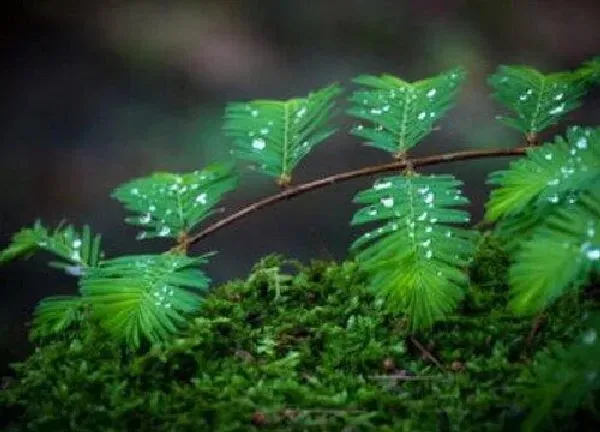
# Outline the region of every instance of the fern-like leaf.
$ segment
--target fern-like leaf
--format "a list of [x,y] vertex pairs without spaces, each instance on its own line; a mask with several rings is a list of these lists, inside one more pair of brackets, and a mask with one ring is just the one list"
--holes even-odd
[[545,75],[532,68],[524,66],[507,66],[503,65],[498,67],[497,72],[488,79],[489,84],[495,89],[494,98],[516,113],[516,117],[499,117],[502,122],[528,135],[533,135],[558,122],[563,115],[575,109],[581,104],[580,100],[585,92],[585,85],[578,79],[576,74],[565,72],[556,73]]
[[83,298],[74,296],[54,296],[43,299],[36,307],[32,327],[32,338],[44,337],[62,332],[72,324],[80,319],[82,315]]
[[184,174],[164,173],[156,173],[148,177],[133,180],[115,189],[112,195],[135,215],[124,219],[127,223],[143,227],[144,231],[138,234],[137,239],[160,237],[168,237],[175,238],[187,233],[197,224],[212,213],[211,209],[226,193],[236,188],[239,183],[231,165],[214,164],[202,170]]
[[8,248],[0,252],[0,264],[4,263],[22,256],[26,257],[39,250],[44,250],[57,256],[63,260],[55,262],[49,262],[51,266],[62,269],[71,274],[78,276],[87,268],[96,266],[103,255],[100,249],[100,235],[92,236],[89,226],[85,225],[79,234],[71,224],[65,227],[60,225],[53,231],[48,230],[37,220],[32,227],[23,229],[14,235],[11,243]]
[[307,97],[280,101],[276,100],[257,100],[246,103],[231,103],[227,105],[224,129],[227,135],[234,139],[234,147],[231,152],[237,157],[255,163],[257,170],[269,176],[277,178],[278,183],[285,185],[291,181],[293,168],[318,144],[334,133],[337,129],[328,126],[333,114],[334,98],[342,91],[338,84],[334,84],[311,93]]
[[600,331],[600,313],[595,312],[584,317],[585,329],[577,340],[565,348],[560,347],[555,349],[550,353],[545,353],[539,356],[534,367],[534,371],[537,383],[535,387],[524,389],[529,396],[528,401],[532,409],[530,414],[522,426],[524,432],[540,430],[545,420],[549,419],[553,410],[558,408],[563,414],[572,413],[589,397],[593,397],[593,391],[600,390],[600,345],[598,338]]
[[511,163],[509,170],[491,173],[488,180],[489,184],[500,186],[492,192],[486,207],[486,220],[494,221],[500,218],[519,214],[527,210],[527,212],[546,211],[549,206],[563,204],[568,201],[574,201],[580,191],[597,187],[600,180],[600,128],[590,128],[572,127],[567,132],[567,140],[559,136],[551,143],[527,150],[527,157]]
[[91,305],[94,313],[106,329],[116,337],[125,340],[128,345],[135,348],[140,346],[144,337],[152,342],[159,342],[164,340],[186,322],[184,315],[198,309],[202,299],[194,292],[203,292],[208,286],[209,280],[204,273],[196,268],[198,264],[206,262],[206,256],[192,258],[173,254],[155,255],[127,256],[106,261],[85,275],[80,284],[82,294]]
[[474,233],[448,224],[464,223],[470,219],[465,211],[453,208],[468,203],[458,188],[462,183],[449,175],[431,176],[386,177],[377,181],[372,188],[361,192],[355,198],[355,202],[367,205],[356,213],[352,221],[353,225],[381,221],[386,223],[376,229],[366,233],[353,243],[352,249],[358,251],[357,258],[363,267],[372,274],[372,289],[387,299],[390,308],[408,312],[411,328],[416,329],[429,326],[437,320],[442,319],[455,307],[462,295],[466,277],[463,268],[471,258],[474,248]]
[[580,79],[587,83],[593,83],[600,84],[600,55],[590,60],[585,62],[582,67],[577,70],[576,73]]
[[349,100],[355,104],[347,111],[350,115],[368,121],[368,125],[359,124],[352,129],[352,134],[369,140],[368,145],[393,153],[397,157],[402,157],[407,150],[414,146],[425,136],[431,132],[434,123],[441,118],[453,104],[460,84],[466,74],[458,68],[421,81],[410,83],[390,75],[383,75],[379,77],[367,75],[357,77],[353,81],[363,86],[361,90],[355,92]]
[[594,190],[582,195],[577,205],[559,210],[556,214],[548,218],[542,225],[535,229],[531,239],[522,246],[510,271],[509,276],[512,298],[509,306],[517,313],[534,313],[545,307],[564,293],[567,289],[581,287],[588,281],[592,273],[600,271],[600,188],[598,183]]

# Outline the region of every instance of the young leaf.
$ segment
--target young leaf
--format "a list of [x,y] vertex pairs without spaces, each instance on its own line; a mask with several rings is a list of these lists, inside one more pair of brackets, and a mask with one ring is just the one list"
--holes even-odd
[[511,308],[518,313],[534,313],[545,307],[564,293],[567,289],[580,287],[586,283],[593,272],[600,272],[600,188],[596,187],[580,197],[580,201],[572,207],[560,209],[555,215],[550,217],[540,226],[535,229],[531,239],[524,244],[518,254],[509,274],[512,293]]
[[486,206],[486,219],[492,221],[508,216],[519,214],[527,210],[528,213],[546,210],[556,204],[575,200],[575,195],[580,191],[592,188],[597,188],[600,181],[600,128],[590,128],[572,127],[567,132],[567,140],[559,136],[551,143],[538,147],[527,149],[527,157],[511,163],[509,170],[491,173],[487,183],[500,187],[492,191],[490,199]]
[[600,84],[600,56],[597,56],[583,64],[582,67],[575,71],[580,79],[587,83],[593,83]]
[[462,69],[458,68],[412,84],[390,75],[383,75],[379,77],[367,75],[357,77],[353,81],[364,86],[361,90],[355,92],[350,99],[355,105],[347,111],[350,115],[367,121],[370,125],[359,124],[352,129],[351,134],[370,140],[369,145],[392,153],[397,157],[403,156],[406,151],[414,146],[425,136],[431,132],[433,124],[453,105],[459,86],[465,75]]
[[57,262],[51,262],[50,265],[57,268],[64,269],[67,273],[79,276],[87,268],[96,266],[103,255],[100,249],[100,234],[92,237],[89,226],[84,226],[80,235],[71,225],[64,227],[60,225],[52,232],[43,227],[40,221],[36,221],[33,227],[23,229],[14,235],[11,243],[8,248],[0,252],[0,264],[10,261],[21,256],[27,256],[39,250],[44,250],[58,256],[63,261]]
[[600,332],[600,314],[596,312],[588,315],[584,319],[585,329],[576,341],[567,347],[558,347],[550,353],[541,353],[533,367],[537,383],[534,387],[529,387],[524,390],[528,397],[528,402],[532,409],[521,430],[528,432],[543,429],[538,426],[551,418],[552,412],[557,406],[564,413],[574,412],[584,401],[587,397],[592,396],[594,391],[600,389],[600,343],[598,343],[598,336]]
[[169,237],[176,238],[182,234],[187,233],[197,224],[212,213],[211,209],[222,197],[226,193],[236,188],[238,183],[237,175],[233,171],[233,167],[220,164],[214,164],[202,170],[185,174],[163,173],[156,173],[148,177],[133,180],[115,189],[112,196],[121,202],[129,210],[135,215],[124,219],[127,223],[143,227],[144,231],[138,233],[138,239],[158,237]]
[[32,326],[32,337],[37,338],[59,333],[67,328],[81,317],[83,302],[82,297],[66,296],[54,296],[46,298],[39,302],[34,313],[34,318]]
[[163,341],[170,334],[174,333],[186,322],[184,315],[198,309],[202,299],[193,291],[202,292],[208,287],[209,280],[204,273],[196,268],[198,264],[207,262],[205,256],[191,258],[186,256],[170,254],[156,255],[126,256],[106,261],[85,275],[80,284],[82,294],[91,305],[94,313],[106,329],[118,338],[124,339],[129,346],[135,348],[139,347],[143,338],[156,342]]
[[372,274],[372,289],[387,298],[390,307],[408,312],[412,329],[426,327],[443,318],[454,308],[463,294],[463,286],[467,279],[463,269],[472,255],[474,248],[474,233],[448,224],[464,223],[470,219],[465,211],[452,208],[469,203],[457,187],[462,183],[449,175],[431,176],[388,177],[377,181],[372,188],[361,192],[355,198],[355,202],[368,205],[356,213],[352,221],[353,225],[382,221],[386,223],[376,229],[366,233],[354,242],[351,249],[359,251],[357,257],[362,266]]
[[238,158],[256,163],[259,171],[269,176],[277,178],[280,184],[288,184],[291,180],[293,168],[318,144],[334,133],[337,129],[327,126],[331,119],[334,99],[342,90],[336,83],[318,91],[312,92],[305,98],[297,98],[283,101],[273,100],[257,100],[246,103],[231,103],[227,105],[224,129],[227,135],[234,139],[234,148],[231,152]]
[[532,68],[524,66],[504,66],[499,66],[496,73],[488,78],[488,82],[496,91],[493,95],[498,101],[516,113],[517,117],[500,117],[502,122],[530,136],[534,136],[539,132],[558,122],[563,115],[575,109],[581,104],[580,100],[585,92],[585,85],[577,78],[576,74],[565,72],[544,75]]

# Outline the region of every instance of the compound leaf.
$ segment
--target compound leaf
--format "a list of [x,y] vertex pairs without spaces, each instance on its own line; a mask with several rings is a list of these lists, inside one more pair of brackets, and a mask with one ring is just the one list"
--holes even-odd
[[45,250],[63,259],[58,262],[50,262],[51,266],[62,269],[68,273],[78,276],[87,268],[96,266],[104,254],[100,250],[100,235],[92,236],[89,226],[85,225],[79,234],[71,224],[65,227],[60,225],[53,231],[48,230],[38,221],[30,228],[24,228],[15,234],[9,247],[0,252],[0,264],[7,262],[22,256],[26,257],[39,250]]
[[495,172],[489,175],[488,183],[500,187],[492,191],[490,199],[486,206],[486,220],[494,221],[502,217],[518,215],[524,212],[533,213],[540,212],[544,213],[551,207],[559,206],[567,202],[574,203],[577,195],[580,191],[598,187],[600,183],[600,128],[591,128],[571,127],[567,132],[567,139],[557,136],[554,143],[527,149],[527,157],[511,163],[509,170]]
[[198,264],[206,262],[205,256],[191,258],[186,256],[172,254],[154,255],[126,256],[105,261],[98,267],[87,273],[80,283],[81,292],[104,327],[116,337],[124,340],[131,347],[136,348],[140,346],[142,340],[146,339],[154,343],[163,341],[186,322],[184,315],[197,310],[202,300],[195,292],[203,292],[208,286],[209,280],[204,273],[196,268]]
[[138,239],[158,237],[170,237],[175,238],[190,231],[193,227],[212,213],[211,209],[222,198],[224,194],[236,188],[239,183],[231,165],[215,164],[198,171],[184,174],[166,173],[156,173],[148,177],[136,179],[118,187],[111,195],[119,201],[135,215],[124,219],[127,223],[143,227],[144,231],[138,233]]
[[528,135],[533,136],[548,127],[558,122],[563,115],[575,109],[581,104],[580,100],[585,92],[585,85],[574,73],[562,72],[545,75],[534,69],[526,66],[512,66],[500,65],[496,73],[488,78],[488,82],[495,90],[493,97],[501,103],[516,113],[516,117],[499,117],[502,122]]
[[515,262],[510,269],[509,276],[512,298],[509,306],[517,313],[534,313],[547,306],[570,288],[578,288],[587,283],[592,273],[600,271],[600,188],[596,188],[582,195],[576,205],[558,210],[535,229],[530,239],[524,243],[515,258]]
[[286,100],[257,100],[244,103],[228,103],[226,110],[224,130],[234,141],[234,147],[231,152],[238,158],[256,163],[257,170],[269,176],[277,178],[278,183],[285,185],[291,181],[293,168],[318,144],[334,133],[337,129],[327,126],[333,116],[334,98],[342,91],[338,84],[334,84],[311,93],[305,98],[297,98]]
[[393,153],[397,157],[402,157],[406,151],[414,146],[425,136],[431,132],[434,123],[442,117],[453,104],[460,84],[465,75],[463,69],[457,68],[421,81],[410,83],[390,75],[383,75],[379,77],[368,75],[356,77],[353,81],[364,87],[354,93],[349,100],[355,104],[347,111],[350,115],[367,121],[369,125],[359,124],[352,129],[351,134],[370,140],[368,145]]
[[353,243],[352,249],[357,251],[357,260],[371,275],[371,286],[375,292],[385,297],[391,308],[407,312],[411,328],[416,329],[429,326],[437,320],[442,319],[454,308],[463,294],[463,286],[467,279],[463,269],[471,258],[474,248],[474,233],[451,225],[469,221],[469,215],[465,211],[453,208],[468,203],[458,188],[462,183],[449,175],[433,176],[386,177],[377,181],[372,188],[361,192],[355,198],[355,202],[367,205],[355,213],[352,225],[381,221],[385,223],[376,229],[366,233]]

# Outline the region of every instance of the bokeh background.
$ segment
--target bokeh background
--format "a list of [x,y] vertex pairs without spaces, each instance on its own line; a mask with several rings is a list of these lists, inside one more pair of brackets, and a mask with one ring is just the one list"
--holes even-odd
[[[125,181],[157,171],[189,171],[228,157],[229,142],[220,132],[225,102],[261,98],[289,99],[338,80],[351,90],[350,78],[363,73],[393,73],[412,82],[461,64],[470,73],[457,105],[412,154],[434,153],[470,148],[515,146],[522,138],[494,120],[503,109],[491,100],[485,79],[500,64],[528,64],[546,72],[574,68],[600,52],[600,3],[596,0],[487,0],[471,1],[449,0],[263,0],[163,1],[23,0],[2,17],[2,71],[0,107],[0,248],[7,245],[13,232],[39,218],[52,227],[64,218],[77,225],[88,223],[103,236],[103,247],[108,256],[165,250],[169,245],[161,241],[135,242],[136,229],[123,224],[124,211],[109,195],[113,188]],[[212,235],[191,252],[221,251],[206,269],[216,283],[244,276],[261,256],[275,251],[307,262],[311,257],[342,259],[356,232],[347,224],[357,207],[350,202],[354,194],[374,180],[365,178],[329,187],[268,208]],[[76,293],[76,280],[46,267],[44,256],[0,267],[0,373],[6,373],[6,363],[20,359],[31,349],[25,333],[35,304],[46,295]],[[364,146],[347,132],[351,123],[339,118],[340,132],[315,150],[298,169],[296,183],[341,171],[389,161],[387,154]],[[487,173],[507,166],[509,158],[439,165],[424,171],[451,172],[465,182],[474,221],[479,221],[489,189],[483,184]],[[226,214],[258,198],[278,191],[276,186],[245,169],[242,187],[223,202]],[[564,131],[566,124],[599,125],[600,99],[597,89],[588,95],[583,106],[545,136]]]

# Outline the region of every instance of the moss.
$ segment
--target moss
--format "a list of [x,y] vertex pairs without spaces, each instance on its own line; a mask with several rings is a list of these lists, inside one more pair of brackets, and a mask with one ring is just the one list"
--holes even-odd
[[[16,416],[8,431],[122,431],[126,430],[181,431],[323,430],[432,431],[497,431],[517,428],[525,413],[524,389],[535,384],[531,373],[532,353],[567,341],[579,330],[577,315],[583,314],[591,306],[565,300],[552,309],[546,325],[529,344],[527,340],[532,319],[512,317],[506,310],[506,260],[491,238],[483,243],[471,270],[473,282],[457,314],[428,331],[412,336],[408,334],[404,317],[389,313],[366,287],[365,277],[353,262],[336,263],[316,261],[307,266],[272,255],[259,262],[247,281],[235,281],[215,288],[207,298],[200,314],[191,318],[189,327],[177,340],[136,353],[126,353],[88,318],[58,338],[44,340],[32,356],[15,368],[16,379],[0,396],[5,415]],[[576,417],[561,417],[561,430],[583,430]],[[590,422],[598,422],[591,408],[584,412]],[[432,357],[427,356],[416,344],[421,345]]]

